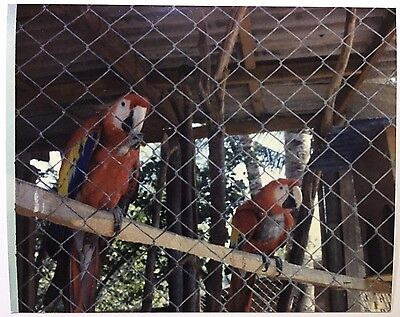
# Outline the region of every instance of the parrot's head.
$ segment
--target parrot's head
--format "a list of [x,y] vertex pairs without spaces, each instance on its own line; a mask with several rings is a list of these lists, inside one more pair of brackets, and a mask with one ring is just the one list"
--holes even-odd
[[295,179],[281,179],[276,180],[272,181],[261,189],[254,198],[254,202],[261,207],[271,213],[283,212],[281,210],[290,210],[299,208],[302,202],[302,193],[299,185],[299,181]]
[[150,108],[150,104],[147,99],[139,95],[131,93],[122,97],[114,103],[111,106],[105,119],[108,128],[129,134],[136,135],[140,135],[146,115]]

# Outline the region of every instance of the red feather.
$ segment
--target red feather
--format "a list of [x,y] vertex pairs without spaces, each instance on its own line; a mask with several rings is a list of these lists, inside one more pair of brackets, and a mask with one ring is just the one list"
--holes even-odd
[[[298,184],[297,180],[287,179],[279,179],[268,184],[259,191],[252,201],[248,201],[238,207],[232,221],[233,227],[237,229],[244,238],[244,242],[240,245],[240,250],[252,253],[263,253],[269,257],[287,240],[287,233],[294,227],[294,220],[291,214],[291,209],[284,208],[278,205],[273,194],[274,190],[281,185],[287,185],[290,187]],[[232,274],[228,297],[229,299],[226,306],[228,311],[235,312],[247,312],[251,310],[253,288],[255,283],[256,277],[254,273],[242,273],[237,269],[233,269]],[[268,222],[263,221],[268,217],[280,217],[283,219],[283,223],[281,233],[274,237],[260,238],[260,230],[269,231]]]

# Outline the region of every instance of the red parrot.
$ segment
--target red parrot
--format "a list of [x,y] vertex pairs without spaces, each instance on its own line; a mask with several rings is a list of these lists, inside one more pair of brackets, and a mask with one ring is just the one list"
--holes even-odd
[[[261,254],[267,270],[269,263],[269,258],[275,258],[278,270],[282,270],[282,260],[273,255],[276,250],[284,245],[287,239],[288,233],[294,226],[294,219],[291,213],[293,208],[299,208],[302,200],[301,191],[297,180],[293,179],[279,179],[271,182],[262,188],[255,196],[253,200],[247,201],[242,205],[238,207],[233,217],[232,224],[231,247],[248,252]],[[233,312],[249,312],[251,308],[253,286],[254,286],[256,278],[256,274],[242,271],[238,269],[233,269],[229,291],[227,306],[227,310]]]
[[[72,136],[67,144],[58,179],[58,194],[67,197],[77,200],[96,208],[112,212],[115,218],[115,232],[120,230],[123,214],[118,203],[132,191],[138,188],[139,149],[143,139],[141,131],[146,114],[150,107],[148,100],[136,94],[131,93],[114,102],[104,113],[90,118],[82,124]],[[100,273],[100,253],[105,246],[96,235],[63,227],[52,223],[48,230],[47,248],[49,253],[57,262],[57,267],[51,284],[46,293],[44,300],[45,307],[57,299],[61,292],[63,296],[64,310],[72,312],[83,312],[94,311],[97,283]]]

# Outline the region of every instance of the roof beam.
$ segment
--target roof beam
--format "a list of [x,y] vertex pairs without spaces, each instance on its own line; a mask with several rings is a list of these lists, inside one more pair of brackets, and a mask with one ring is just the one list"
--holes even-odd
[[[261,132],[284,131],[293,131],[304,128],[306,126],[311,128],[316,127],[320,121],[320,116],[315,116],[311,115],[287,116],[277,116],[265,115],[256,119],[241,119],[231,120],[224,125],[226,135],[244,135]],[[157,117],[144,123],[143,130],[145,142],[149,143],[160,142],[163,136],[163,127],[166,123],[161,119]],[[24,134],[24,138],[17,138],[16,142],[17,148],[17,152],[22,150],[35,141],[34,150],[56,150],[51,144],[44,139],[36,141],[37,136],[34,132],[30,134],[28,133]],[[70,131],[67,133],[61,133],[66,129],[55,129],[46,133],[46,138],[51,140],[52,144],[60,149],[64,148],[66,142],[70,136]],[[195,139],[204,138],[208,137],[208,130],[206,125],[204,125],[193,129]]]
[[96,54],[107,62],[110,67],[131,86],[133,90],[149,98],[153,105],[157,107],[157,111],[159,112],[170,121],[177,123],[177,118],[168,100],[164,100],[160,105],[161,89],[148,85],[147,78],[147,71],[141,58],[130,48],[130,44],[119,35],[111,28],[110,29],[108,23],[86,7],[87,6],[78,6],[56,7],[57,14],[62,16],[66,14],[71,18],[81,17],[74,21],[69,27],[79,38],[89,45],[90,49]]
[[[335,56],[323,61],[320,57],[286,60],[280,65],[279,61],[275,61],[265,62],[257,65],[255,69],[246,71],[240,68],[233,69],[228,79],[228,85],[247,84],[252,81],[262,81],[264,85],[268,83],[293,82],[297,82],[306,81],[307,83],[322,79],[330,79],[335,74],[334,69],[338,58]],[[153,85],[162,86],[166,86],[183,81],[187,82],[186,76],[195,69],[192,67],[178,67],[180,68],[160,69],[160,72],[170,80],[167,80],[156,72],[151,73],[147,78],[148,82]],[[353,54],[350,58],[348,66],[345,72],[345,76],[351,75],[358,72],[358,69],[362,63],[362,59],[357,54]]]
[[[306,79],[312,74],[306,83],[310,83],[331,78],[334,74],[333,70],[337,62],[336,58],[330,59],[323,64],[319,58],[313,58],[302,61],[296,60],[289,60],[284,62],[285,67],[279,65],[276,61],[269,63],[258,64],[256,69],[245,71],[241,69],[237,69],[231,73],[228,79],[227,86],[243,84],[248,84],[250,89],[256,90],[260,86],[260,81],[265,80],[265,84],[285,82],[299,82]],[[63,104],[68,105],[76,99],[76,95],[82,94],[82,86],[77,80],[65,83],[60,83],[54,82],[46,88],[45,92],[50,94],[52,98],[59,100],[63,100]],[[174,83],[170,83],[156,72],[154,72],[146,77],[147,86],[156,86],[159,88],[170,86],[182,80],[192,69],[190,68],[180,68],[178,69],[161,69],[160,71]],[[126,91],[126,85],[121,83],[121,89],[107,89],[110,87],[115,87],[117,83],[105,77],[103,77],[92,86],[89,90],[99,98],[106,98],[117,97]],[[34,96],[38,94],[38,89],[32,84],[17,76],[16,79],[16,91],[20,99],[16,100],[23,103],[29,100]],[[361,72],[362,59],[357,55],[352,55],[343,76],[357,74]],[[94,82],[84,82],[86,88]],[[83,74],[77,77],[89,77]],[[17,104],[18,108],[24,104]],[[258,99],[256,94],[253,99]]]
[[[240,43],[242,48],[242,52],[244,57],[244,65],[247,71],[253,71],[256,67],[256,61],[254,52],[256,48],[256,43],[254,37],[250,34],[252,34],[252,25],[250,15],[247,15],[241,22],[239,36]],[[256,116],[262,115],[265,109],[262,96],[262,92],[260,89],[261,83],[256,80],[251,80],[248,84],[249,91],[251,95],[253,109]]]

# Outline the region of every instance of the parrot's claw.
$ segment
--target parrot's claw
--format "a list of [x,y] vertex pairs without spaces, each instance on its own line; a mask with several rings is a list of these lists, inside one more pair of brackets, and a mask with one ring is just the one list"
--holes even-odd
[[272,256],[268,257],[265,253],[261,254],[264,267],[263,272],[266,272],[268,269],[271,263],[270,260],[271,258],[275,260],[276,264],[276,268],[278,273],[277,276],[280,276],[282,272],[283,268],[283,262],[281,258],[277,256]]
[[225,266],[224,272],[226,276],[227,276],[231,274],[232,274],[232,268],[229,266]]
[[138,149],[144,142],[144,137],[143,133],[139,133],[135,134],[131,134],[129,137],[129,139],[130,147],[134,149]]
[[121,208],[117,206],[116,208],[111,209],[111,211],[114,217],[114,237],[120,232],[122,225],[122,221],[124,216]]

